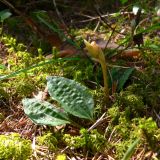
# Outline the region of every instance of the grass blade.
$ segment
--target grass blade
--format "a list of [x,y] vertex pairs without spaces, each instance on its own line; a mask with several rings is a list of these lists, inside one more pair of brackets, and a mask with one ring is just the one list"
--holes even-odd
[[123,159],[121,160],[130,160],[131,157],[136,147],[140,140],[139,137],[128,149],[124,155]]

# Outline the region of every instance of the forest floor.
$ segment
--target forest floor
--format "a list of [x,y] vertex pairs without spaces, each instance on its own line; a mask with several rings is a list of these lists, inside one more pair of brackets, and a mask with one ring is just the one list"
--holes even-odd
[[[132,8],[127,8],[123,10],[108,14],[103,14],[98,10],[95,12],[86,12],[87,8],[83,10],[76,10],[78,4],[72,6],[73,16],[69,10],[62,14],[56,7],[55,13],[49,10],[45,11],[41,9],[30,11],[28,15],[23,14],[18,10],[11,6],[11,11],[4,10],[0,14],[0,18],[5,20],[1,25],[0,50],[0,155],[0,159],[12,159],[17,160],[21,159],[68,160],[127,160],[131,159],[136,160],[158,160],[160,157],[160,115],[159,107],[160,101],[160,89],[159,85],[160,81],[160,55],[159,18],[154,10],[148,12],[139,9],[137,13],[132,12]],[[82,100],[80,105],[77,107],[78,100]],[[87,43],[92,46],[87,48]],[[16,14],[11,16],[12,11]],[[104,71],[105,65],[108,70]],[[107,87],[105,82],[107,78]],[[63,8],[64,6],[58,5]]]

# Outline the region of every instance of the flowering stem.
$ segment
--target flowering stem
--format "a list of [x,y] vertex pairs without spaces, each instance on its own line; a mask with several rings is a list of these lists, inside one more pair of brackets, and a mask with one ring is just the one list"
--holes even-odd
[[107,67],[105,57],[103,52],[100,47],[96,44],[96,42],[89,43],[88,41],[84,40],[85,46],[86,44],[86,49],[87,49],[89,54],[94,60],[98,61],[101,65],[102,70],[103,74],[104,86],[104,95],[105,93],[104,98],[106,103],[110,102],[109,101],[109,93],[108,82]]
[[108,81],[107,68],[106,62],[104,61],[100,61],[101,66],[103,75],[104,87],[104,91],[105,97],[104,98],[106,103],[110,102],[109,101],[109,94]]

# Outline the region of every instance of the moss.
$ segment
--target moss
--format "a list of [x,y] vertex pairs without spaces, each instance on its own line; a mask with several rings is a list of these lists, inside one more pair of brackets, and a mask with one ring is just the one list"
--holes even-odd
[[7,99],[9,97],[5,90],[0,86],[0,100],[4,98],[5,99]]
[[59,154],[58,156],[57,154],[56,160],[66,160],[66,155],[64,154]]
[[134,141],[135,140],[130,140],[132,139],[128,140],[124,141],[125,140],[119,141],[116,145],[115,143],[116,151],[116,158],[118,159],[122,159],[123,155],[124,155],[128,148]]
[[121,106],[122,105],[125,107],[127,107],[135,109],[140,109],[138,110],[144,109],[144,105],[142,99],[142,97],[136,95],[129,92],[121,92],[120,94],[120,98],[118,99]]
[[142,97],[132,93],[133,92],[126,91],[122,91],[117,97],[117,99],[114,105],[118,107],[120,111],[125,111],[126,118],[131,119],[135,117],[137,117],[143,115],[144,111],[146,110],[145,106],[143,102],[143,98]]
[[[156,153],[159,149],[160,129],[158,129],[158,128],[155,121],[150,117],[151,118],[143,118],[139,117],[128,120],[125,114],[126,114],[125,111],[120,111],[118,107],[116,106],[115,106],[108,110],[108,115],[109,115],[111,119],[111,123],[109,125],[107,131],[109,132],[106,134],[106,138],[109,138],[112,133],[113,130],[115,130],[114,133],[116,133],[112,135],[112,139],[111,146],[114,148],[115,152],[116,153],[114,158],[117,159],[122,159],[123,156],[127,150],[130,145],[138,138],[141,138],[138,148],[143,148],[145,144],[146,150],[147,151],[151,150]],[[116,123],[112,123],[115,118],[116,116]]]
[[[160,131],[160,129],[158,129],[156,122],[150,117],[151,118],[145,119],[147,118],[138,119],[138,123],[139,129],[140,127],[143,131],[143,129],[147,130],[148,133],[152,133],[153,134],[157,132],[159,130]],[[137,119],[134,119],[135,122]]]
[[118,120],[120,116],[120,112],[118,107],[116,106],[111,106],[113,107],[109,108],[107,112],[111,119],[111,122],[114,124],[118,124]]
[[29,140],[25,140],[21,138],[19,134],[14,133],[10,135],[0,135],[0,159],[9,160],[7,159],[21,160],[25,160],[29,159],[29,158],[31,155],[32,151],[31,146],[31,142]]
[[38,136],[37,139],[36,137],[38,145],[48,146],[46,147],[48,147],[50,151],[55,151],[57,147],[58,141],[57,140],[52,133],[47,133],[42,136]]
[[26,77],[27,78],[19,80],[19,84],[18,82],[16,88],[16,93],[19,95],[17,96],[21,95],[21,97],[26,97],[32,95],[30,94],[34,92],[36,87],[33,82],[35,81],[31,81],[33,80]]
[[63,138],[63,139],[67,145],[71,147],[73,149],[85,148],[86,149],[90,152],[94,153],[98,152],[102,152],[105,148],[105,144],[106,140],[103,135],[102,135],[95,129],[90,132],[90,133],[85,129],[81,129],[80,132],[80,136],[72,136],[68,134],[65,134]]
[[160,138],[160,130],[157,126],[156,122],[155,122],[151,117],[147,119],[146,118],[136,119],[134,119],[134,123],[136,123],[136,124],[141,131],[141,135],[143,138],[144,140],[145,138],[146,144],[147,142],[149,146],[154,152],[158,152],[159,150],[159,145],[158,145]]
[[[31,96],[33,92],[34,92],[38,89],[44,87],[44,85],[46,81],[46,77],[50,74],[57,74],[59,73],[61,69],[59,66],[59,62],[55,63],[53,63],[42,65],[40,64],[46,62],[45,61],[45,56],[42,55],[42,53],[37,56],[34,54],[26,51],[26,46],[20,43],[17,43],[16,39],[12,37],[5,35],[1,37],[1,41],[3,42],[6,47],[7,51],[6,56],[7,61],[6,64],[8,66],[3,69],[0,69],[0,74],[8,76],[10,74],[11,74],[12,81],[3,81],[0,85],[0,99],[3,98],[11,98],[16,97],[16,101],[19,98],[27,97]],[[41,65],[38,67],[36,67],[32,69],[20,72],[25,68],[30,67],[34,65],[38,65],[39,64]]]

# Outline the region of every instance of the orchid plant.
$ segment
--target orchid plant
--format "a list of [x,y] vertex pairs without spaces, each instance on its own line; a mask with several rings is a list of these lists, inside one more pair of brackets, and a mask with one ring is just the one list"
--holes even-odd
[[88,41],[84,40],[85,46],[86,44],[86,50],[88,51],[89,57],[90,55],[93,59],[94,60],[100,63],[102,70],[103,73],[104,87],[105,101],[108,102],[109,100],[109,94],[108,79],[107,70],[107,66],[105,58],[105,56],[102,50],[94,41],[90,43]]

